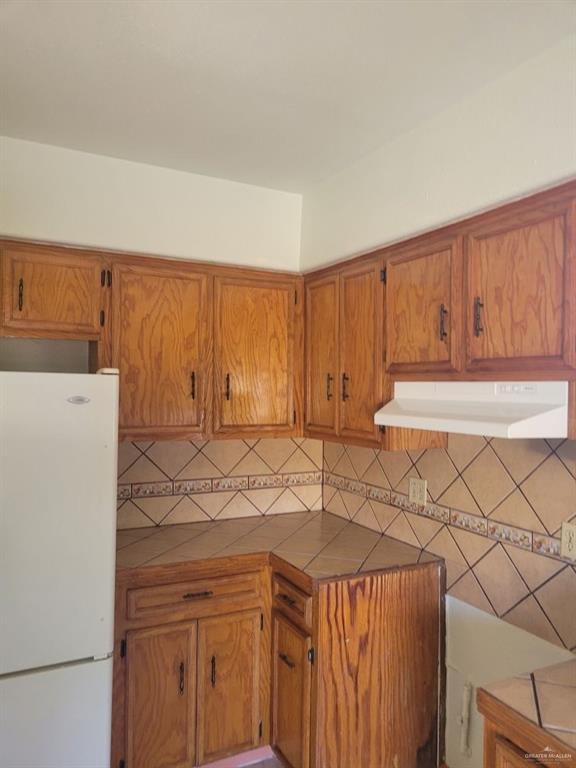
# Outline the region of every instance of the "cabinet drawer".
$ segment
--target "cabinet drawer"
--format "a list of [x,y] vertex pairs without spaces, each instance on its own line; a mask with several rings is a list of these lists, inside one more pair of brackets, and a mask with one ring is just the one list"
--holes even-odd
[[279,575],[273,576],[273,598],[274,608],[278,609],[298,623],[311,627],[312,613],[312,597],[303,592],[297,587]]
[[193,580],[159,586],[130,589],[127,593],[126,615],[129,620],[148,619],[148,618],[174,620],[201,617],[245,608],[258,607],[261,595],[259,573],[255,572],[248,574]]

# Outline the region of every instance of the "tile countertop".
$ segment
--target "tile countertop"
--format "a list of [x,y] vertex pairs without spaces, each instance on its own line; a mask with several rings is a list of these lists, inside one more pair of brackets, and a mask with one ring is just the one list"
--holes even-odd
[[319,579],[442,560],[430,553],[378,533],[327,512],[300,512],[266,517],[254,517],[117,531],[117,569],[133,568],[170,564],[260,552],[273,552],[311,577]]
[[539,727],[565,744],[569,750],[576,748],[576,659],[574,659],[499,682],[483,686],[485,691],[515,712],[527,718]]

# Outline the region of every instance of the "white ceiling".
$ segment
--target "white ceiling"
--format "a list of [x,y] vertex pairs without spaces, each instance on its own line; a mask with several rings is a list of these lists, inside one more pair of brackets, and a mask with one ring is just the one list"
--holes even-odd
[[215,0],[0,0],[0,134],[286,190],[299,191],[328,176],[544,49],[575,28],[575,3],[564,0]]

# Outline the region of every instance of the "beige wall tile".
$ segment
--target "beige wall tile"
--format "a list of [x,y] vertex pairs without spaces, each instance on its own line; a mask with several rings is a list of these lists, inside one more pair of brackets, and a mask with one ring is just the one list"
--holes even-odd
[[273,472],[278,472],[280,468],[296,450],[297,446],[291,439],[261,439],[254,448],[254,451],[263,459]]
[[456,583],[452,585],[449,591],[450,595],[480,609],[490,614],[494,614],[494,610],[476,578],[471,570],[463,575]]
[[251,490],[247,490],[242,493],[251,501],[263,515],[279,497],[283,492],[284,488],[280,487],[281,488],[268,488]]
[[429,493],[432,498],[435,502],[457,477],[457,471],[454,466],[446,451],[442,449],[427,450],[418,461],[416,466],[421,477],[426,479]]
[[514,490],[515,486],[512,479],[494,452],[488,447],[478,455],[466,469],[462,475],[467,485],[481,509],[486,516],[507,496]]
[[541,638],[557,645],[563,645],[558,635],[535,599],[530,595],[520,603],[504,615],[504,619],[512,624],[521,628]]
[[453,583],[468,570],[468,566],[464,557],[453,539],[446,525],[439,532],[427,545],[426,550],[444,558],[446,566],[447,580],[447,587],[450,588]]
[[172,510],[162,522],[163,525],[197,522],[210,520],[209,516],[191,499],[185,496],[181,500]]
[[323,461],[324,467],[330,471],[334,471],[332,470],[344,452],[344,446],[339,443],[324,441],[324,450]]
[[400,514],[400,510],[392,505],[376,501],[377,500],[371,500],[370,502],[375,515],[382,531],[385,532],[394,519]]
[[401,480],[411,467],[412,463],[408,455],[405,451],[392,452],[386,451],[378,451],[378,459],[387,477],[392,488],[396,488]]
[[574,508],[576,497],[576,480],[570,473],[557,456],[553,454],[536,469],[521,485],[522,491],[544,524],[548,532],[553,534],[560,528],[562,521],[567,519],[574,514]]
[[307,438],[303,440],[300,446],[301,448],[312,461],[317,469],[323,469],[323,442],[320,440],[316,440]]
[[390,524],[385,530],[386,535],[416,547],[420,547],[420,543],[416,535],[412,529],[404,512],[401,512]]
[[566,646],[571,649],[576,646],[576,614],[574,597],[576,593],[576,573],[573,567],[568,566],[540,588],[534,593],[536,598],[553,624]]
[[530,439],[509,440],[496,438],[491,441],[491,445],[516,483],[520,483],[531,472],[549,456],[551,452],[549,445],[544,440]]
[[440,496],[437,500],[439,504],[461,511],[476,515],[481,515],[482,511],[476,502],[474,498],[468,489],[462,478],[458,477]]
[[155,442],[148,450],[146,454],[169,478],[174,478],[196,454],[198,450],[193,444],[188,441],[184,440],[182,441],[163,441]]
[[405,515],[418,540],[420,546],[425,547],[428,543],[438,532],[442,526],[442,523],[434,519],[406,512]]
[[381,531],[379,523],[375,515],[370,502],[366,500],[353,517],[354,522],[367,528],[379,532]]
[[474,567],[474,572],[484,590],[499,616],[505,613],[528,594],[528,590],[502,546],[498,544],[482,559]]
[[248,452],[250,449],[243,440],[215,440],[207,443],[202,450],[203,453],[220,471],[224,475],[230,474],[233,469]]
[[[564,568],[563,563],[548,557],[512,546],[508,545],[503,545],[506,551],[530,589],[535,590],[554,575]],[[576,595],[575,597],[575,611],[576,609]]]
[[259,515],[261,514],[255,505],[244,496],[242,492],[237,492],[233,497],[223,508],[216,518],[219,520],[224,519]]
[[449,434],[448,439],[448,453],[459,471],[462,471],[487,445],[485,437],[476,436],[453,434]]
[[452,526],[450,529],[451,534],[466,560],[469,565],[472,566],[491,549],[496,546],[495,542],[481,535]]
[[144,512],[154,523],[159,524],[177,504],[182,498],[182,496],[166,496],[146,498],[139,498],[133,503]]
[[120,507],[117,512],[117,529],[128,529],[154,526],[153,521],[144,514],[131,500],[126,500]]
[[546,529],[522,493],[518,488],[490,513],[490,519],[540,533],[547,533]]
[[190,462],[178,473],[177,478],[182,480],[204,478],[222,477],[222,473],[202,452],[198,452]]
[[118,476],[120,477],[141,455],[141,451],[131,442],[124,441],[118,443]]
[[557,454],[574,477],[576,477],[576,440],[567,440],[559,446],[557,450]]
[[308,456],[301,448],[297,448],[280,468],[280,472],[284,474],[287,473],[314,472],[317,468],[316,466]]
[[152,463],[146,456],[142,455],[118,478],[119,483],[138,483],[151,482],[166,481],[169,477]]
[[317,485],[299,486],[291,486],[291,490],[308,509],[313,510],[318,510],[322,509],[322,486],[318,483]]
[[268,509],[266,513],[268,515],[286,514],[287,513],[301,511],[306,511],[306,507],[297,496],[293,493],[291,489],[286,488],[279,497]]
[[273,474],[270,468],[258,454],[253,451],[249,451],[230,472],[230,476],[259,475],[269,475]]

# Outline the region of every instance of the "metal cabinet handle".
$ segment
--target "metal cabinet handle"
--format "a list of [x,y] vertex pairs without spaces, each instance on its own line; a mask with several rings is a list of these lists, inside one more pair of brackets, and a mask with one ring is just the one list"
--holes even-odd
[[192,400],[196,400],[196,376],[195,371],[192,371],[191,376],[191,390],[190,395]]
[[212,687],[215,687],[216,683],[216,657],[212,655],[211,660],[211,683]]
[[342,373],[342,401],[346,402],[345,401],[349,399],[349,395],[347,391],[347,384],[350,380],[350,378],[345,374],[347,373]]
[[209,590],[197,592],[189,592],[182,595],[182,600],[188,600],[201,599],[209,597],[213,595],[213,591]]
[[184,662],[181,662],[179,668],[179,695],[182,696],[184,695],[185,679],[185,666]]
[[229,401],[231,397],[231,380],[230,373],[226,373],[225,384],[225,398]]
[[485,307],[480,297],[476,297],[474,303],[474,334],[477,338],[484,330],[482,323],[482,309]]
[[333,395],[332,390],[332,383],[334,378],[329,372],[326,376],[326,398],[328,401],[332,399]]
[[277,597],[285,603],[290,607],[292,607],[296,605],[296,600],[292,598],[288,595],[284,593],[278,593]]
[[24,295],[24,283],[23,278],[20,278],[18,285],[18,307],[19,311],[23,311]]
[[448,337],[448,333],[445,328],[445,321],[448,311],[443,303],[439,307],[439,338],[442,342]]
[[296,665],[290,658],[287,654],[283,653],[278,653],[279,657],[288,667],[292,669],[296,667]]

